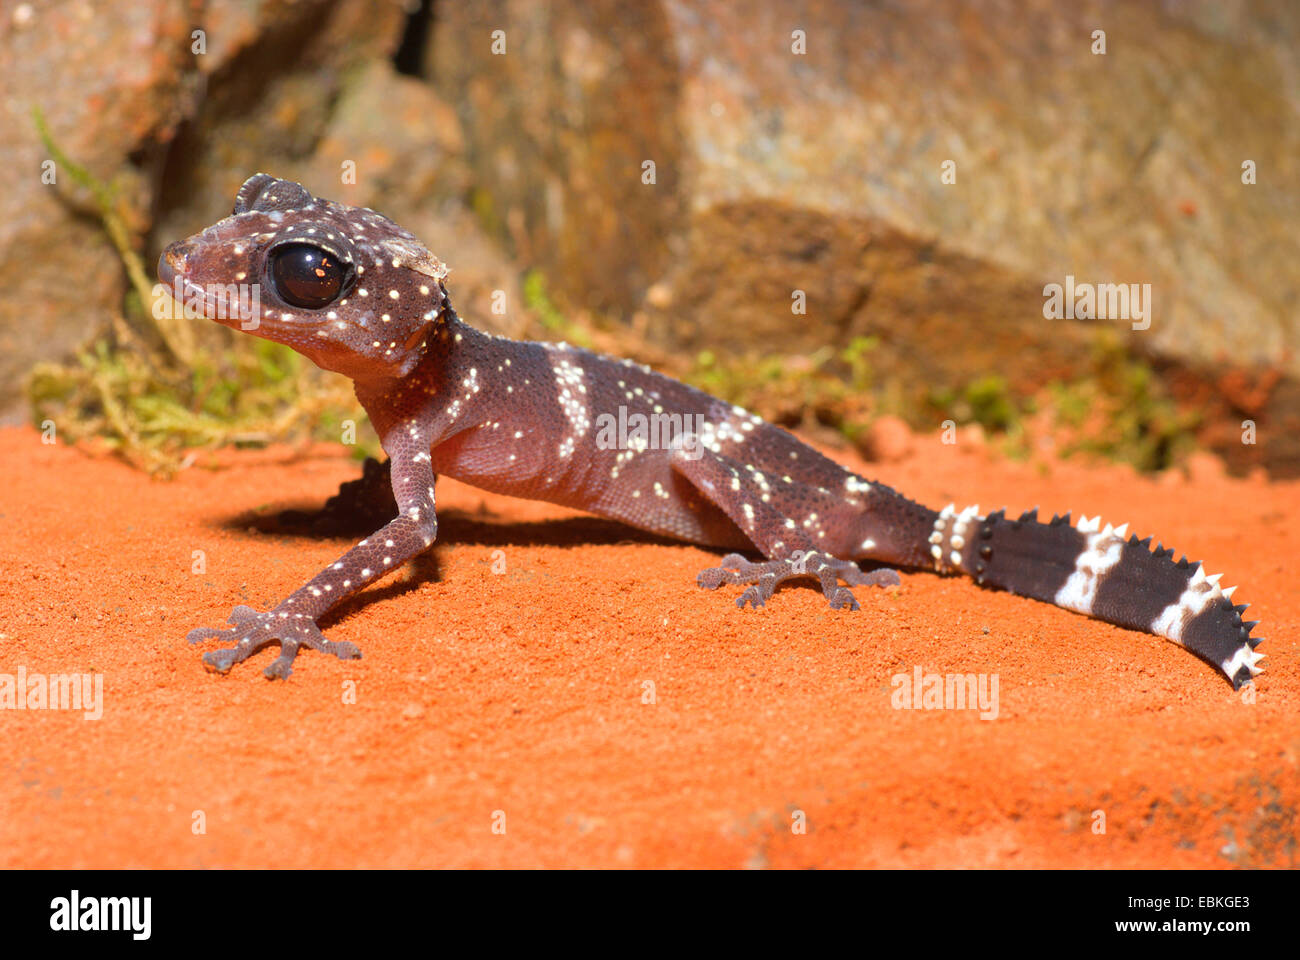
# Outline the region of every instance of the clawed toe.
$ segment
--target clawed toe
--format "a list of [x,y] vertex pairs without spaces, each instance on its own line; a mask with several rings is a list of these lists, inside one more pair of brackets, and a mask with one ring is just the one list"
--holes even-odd
[[853,581],[853,585],[877,586],[883,587],[888,586],[901,586],[901,577],[897,571],[889,568],[883,568],[864,573],[859,572],[860,579]]
[[702,588],[712,590],[716,589],[729,580],[731,572],[718,567],[704,569],[697,576],[697,585]]
[[240,655],[242,651],[235,649],[224,649],[216,651],[211,651],[203,655],[203,663],[216,672],[224,674],[228,672],[234,664],[241,661],[244,657]]
[[292,672],[291,666],[298,653],[298,644],[282,641],[280,655],[264,669],[263,674],[269,679],[278,679],[287,680]]
[[767,600],[771,597],[782,578],[772,572],[763,572],[759,577],[756,583],[748,587],[737,601],[737,606],[743,609],[746,604],[756,609],[765,605]]
[[846,608],[852,611],[860,610],[860,605],[853,593],[849,589],[842,587],[837,587],[826,595],[829,605],[833,609],[842,609]]
[[340,659],[360,659],[362,655],[360,650],[356,645],[346,641],[334,642],[322,641],[319,650],[324,653],[330,654]]
[[718,566],[705,569],[697,575],[697,586],[706,589],[716,589],[724,584],[733,583],[742,583],[747,581],[749,572],[756,566],[739,554],[732,553],[723,557]]

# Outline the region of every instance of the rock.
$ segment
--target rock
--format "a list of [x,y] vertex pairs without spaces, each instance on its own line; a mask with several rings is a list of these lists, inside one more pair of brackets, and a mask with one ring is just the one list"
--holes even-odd
[[1192,482],[1209,485],[1216,481],[1221,480],[1226,476],[1226,471],[1223,461],[1215,454],[1205,451],[1196,451],[1189,455],[1185,464],[1185,469],[1188,477]]
[[0,62],[0,164],[11,176],[0,198],[0,416],[10,423],[27,417],[21,398],[22,377],[34,362],[68,353],[118,310],[125,287],[120,261],[98,224],[96,211],[65,170],[42,166],[50,160],[40,141],[31,111],[41,109],[55,141],[73,160],[115,183],[125,213],[146,209],[149,189],[141,170],[126,165],[126,158],[147,145],[170,122],[186,49],[187,20],[180,6],[163,2],[124,4],[89,3],[71,4],[7,4],[0,12]]
[[883,463],[897,462],[907,458],[915,447],[915,439],[909,426],[900,418],[889,415],[882,415],[874,420],[867,432],[862,443],[862,454],[874,462]]
[[[811,0],[786,5],[568,0],[543,5],[490,0],[440,7],[424,69],[462,118],[481,219],[521,259],[542,269],[557,297],[623,317],[644,314],[649,332],[669,347],[800,351],[874,332],[882,341],[873,358],[919,402],[937,384],[958,386],[997,369],[1021,398],[1053,378],[1089,376],[1092,337],[1099,325],[1117,330],[1164,369],[1189,368],[1205,383],[1226,367],[1275,365],[1300,376],[1300,278],[1289,251],[1300,202],[1289,188],[1300,172],[1300,128],[1277,119],[1295,114],[1300,93],[1293,52],[1300,43],[1300,6],[1278,2],[1223,10],[1214,5],[995,3],[976,8],[956,0],[926,0],[897,7]],[[1151,284],[1151,327],[1133,332],[1133,316],[1102,320],[1044,319],[1045,287],[1078,283]],[[1256,184],[1241,182],[1246,161],[1254,163]],[[1105,53],[1094,53],[1097,29],[1105,30]],[[791,311],[801,291],[807,312]],[[1265,418],[1283,411],[1270,399]]]
[[129,228],[137,237],[150,233],[150,211],[163,210],[153,250],[142,251],[148,266],[162,240],[184,235],[227,212],[237,186],[261,164],[310,152],[348,69],[368,59],[393,52],[406,21],[401,4],[348,0],[323,7],[280,0],[251,5],[235,0],[216,0],[203,5],[202,52],[195,52],[194,24],[185,6],[164,0],[125,4],[85,0],[74,4],[8,4],[0,14],[4,69],[0,69],[0,164],[15,174],[0,200],[0,417],[15,421],[28,416],[20,395],[22,375],[37,360],[65,357],[121,309],[125,285],[121,263],[99,225],[96,211],[65,171],[56,170],[56,184],[42,182],[42,163],[48,159],[30,114],[33,107],[42,109],[55,141],[75,163],[113,185]]

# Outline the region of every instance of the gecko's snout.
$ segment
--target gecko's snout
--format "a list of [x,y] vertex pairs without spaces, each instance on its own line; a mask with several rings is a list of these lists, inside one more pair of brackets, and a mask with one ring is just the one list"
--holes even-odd
[[193,252],[195,246],[192,241],[177,241],[167,246],[160,256],[157,267],[158,278],[164,285],[171,285],[177,275],[183,276],[186,272],[188,256]]

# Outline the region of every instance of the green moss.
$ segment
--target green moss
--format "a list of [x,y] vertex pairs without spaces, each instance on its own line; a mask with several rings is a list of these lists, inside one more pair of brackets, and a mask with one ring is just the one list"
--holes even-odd
[[874,373],[869,356],[879,343],[875,337],[856,337],[845,348],[822,347],[808,355],[749,355],[722,361],[713,350],[699,351],[683,380],[730,403],[745,407],[776,423],[788,426],[815,422],[836,430],[852,442],[868,425],[876,404],[873,388]]
[[1027,418],[1041,409],[1046,411],[1058,452],[1065,456],[1084,453],[1131,464],[1144,471],[1162,470],[1179,462],[1195,447],[1195,432],[1201,421],[1198,413],[1181,409],[1147,361],[1128,354],[1117,336],[1101,331],[1094,346],[1090,373],[1074,380],[1050,382],[1037,397],[1016,397],[1002,375],[986,375],[961,387],[932,390],[927,399],[933,412],[962,424],[977,423],[998,442],[1003,452],[1018,459],[1028,455],[1032,446]]
[[593,342],[589,332],[579,324],[573,322],[555,305],[548,292],[544,275],[537,269],[532,269],[525,274],[523,281],[523,295],[525,306],[534,312],[547,334],[578,346],[591,349]]
[[469,207],[486,233],[491,236],[501,236],[503,232],[491,193],[481,186],[475,186],[469,192]]
[[1128,355],[1117,341],[1104,339],[1097,344],[1093,377],[1069,383],[1055,383],[1050,386],[1051,408],[1058,422],[1073,432],[1070,440],[1061,446],[1062,453],[1086,452],[1130,463],[1143,470],[1161,470],[1178,462],[1195,448],[1195,432],[1202,419],[1197,411],[1181,409],[1148,362]]

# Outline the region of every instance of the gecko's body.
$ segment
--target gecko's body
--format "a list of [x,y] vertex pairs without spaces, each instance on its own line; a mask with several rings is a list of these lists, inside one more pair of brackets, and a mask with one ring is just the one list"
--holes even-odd
[[[699,576],[700,585],[749,584],[737,603],[760,606],[788,576],[816,576],[832,607],[858,607],[847,585],[898,583],[892,569],[860,570],[857,560],[971,574],[977,581],[1175,640],[1218,667],[1238,687],[1259,672],[1253,626],[1203,569],[1097,520],[1037,522],[1032,513],[1011,521],[1000,511],[982,517],[978,507],[933,511],[838,465],[777,426],[642,366],[562,344],[519,342],[478,332],[455,315],[445,289],[446,268],[411,235],[377,213],[312,197],[301,185],[259,174],[242,185],[232,215],[186,241],[169,246],[159,261],[160,278],[204,302],[209,316],[236,327],[241,320],[223,316],[231,284],[260,284],[256,335],[288,344],[323,367],[349,375],[388,455],[397,516],[267,613],[237,606],[229,630],[195,629],[191,641],[220,637],[232,646],[206,654],[204,661],[223,672],[269,642],[280,641],[281,653],[265,673],[285,678],[301,644],[348,658],[360,655],[352,644],[326,642],[315,623],[329,609],[432,545],[436,535],[435,476],[441,473],[494,492],[563,504],[701,545],[761,552],[760,563],[732,553]],[[672,429],[655,435],[637,429],[651,423]],[[611,426],[620,421],[634,427],[620,435]]]

